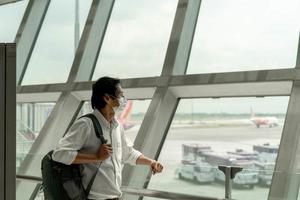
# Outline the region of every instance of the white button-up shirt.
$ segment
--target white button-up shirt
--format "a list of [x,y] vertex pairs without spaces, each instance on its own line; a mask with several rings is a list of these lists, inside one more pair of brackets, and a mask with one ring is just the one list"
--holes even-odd
[[[110,124],[96,108],[93,113],[97,118],[102,128],[104,138],[107,140],[107,144],[111,144],[113,149],[113,153],[110,157],[103,161],[95,179],[89,195],[89,199],[97,199],[97,200],[113,198],[119,198],[122,194],[120,188],[122,181],[122,170],[124,162],[132,165],[136,165],[136,161],[141,154],[141,153],[132,147],[132,143],[127,140],[124,134],[124,130],[115,118]],[[97,153],[101,143],[100,139],[98,139],[95,133],[92,120],[86,117],[84,117],[77,120],[71,127],[64,137],[60,139],[59,143],[52,156],[53,160],[66,164],[71,164],[75,159],[78,152],[88,154],[93,154]],[[97,168],[98,164],[83,164],[84,168],[83,173],[83,179],[82,179],[84,187],[86,188],[93,175]]]

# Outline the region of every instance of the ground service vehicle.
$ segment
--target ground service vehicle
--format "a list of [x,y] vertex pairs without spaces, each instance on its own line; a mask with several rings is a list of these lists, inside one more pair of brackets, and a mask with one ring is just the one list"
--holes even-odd
[[179,178],[181,179],[194,181],[196,183],[210,183],[214,181],[215,177],[215,169],[209,164],[205,162],[198,162],[194,161],[182,160],[180,167],[176,170],[176,172]]
[[176,173],[180,179],[191,180],[197,183],[209,183],[214,181],[215,177],[215,169],[209,163],[205,162],[203,157],[201,156],[201,152],[211,152],[211,148],[210,146],[206,146],[193,143],[195,144],[182,144],[182,160],[180,166],[176,169]]
[[[258,172],[254,170],[254,161],[252,160],[248,160],[238,155],[232,155],[224,153],[219,153],[212,152],[208,153],[204,153],[205,161],[214,166],[224,165],[229,166],[238,166],[243,168],[242,172],[237,173],[234,179],[233,180],[233,184],[236,186],[251,188],[251,190],[254,186],[254,185],[258,183]],[[216,170],[215,175],[215,180],[224,182],[225,180],[225,176],[223,172],[219,170]]]

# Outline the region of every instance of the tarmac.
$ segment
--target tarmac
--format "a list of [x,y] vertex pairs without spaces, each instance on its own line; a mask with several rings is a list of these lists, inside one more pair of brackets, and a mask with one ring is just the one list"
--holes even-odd
[[[171,127],[158,160],[164,165],[164,169],[163,173],[152,176],[150,183],[148,188],[172,192],[190,194],[199,196],[223,198],[225,197],[225,188],[224,183],[214,182],[207,184],[198,184],[191,181],[183,180],[179,179],[174,171],[180,166],[180,164],[182,157],[182,144],[189,143],[196,143],[211,146],[213,151],[220,152],[234,151],[236,149],[243,149],[247,151],[252,151],[253,145],[268,143],[272,145],[279,145],[283,127],[281,126],[271,128],[267,127],[256,128],[255,126],[250,124],[251,125],[235,126],[227,126],[203,127],[193,126]],[[255,185],[254,189],[240,188],[233,188],[232,193],[232,199],[255,200],[266,200],[269,192],[269,187],[265,186]],[[128,131],[128,136],[133,139],[135,134],[134,131]],[[154,198],[145,197],[144,199],[149,200]]]

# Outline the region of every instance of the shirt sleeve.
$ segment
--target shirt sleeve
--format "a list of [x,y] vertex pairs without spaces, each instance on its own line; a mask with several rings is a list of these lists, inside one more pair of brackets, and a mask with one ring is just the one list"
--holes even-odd
[[123,163],[127,163],[131,165],[136,165],[136,162],[138,158],[143,154],[137,150],[133,148],[133,143],[125,136],[124,131],[121,127],[122,148],[122,159]]
[[83,147],[87,140],[91,130],[91,126],[87,120],[83,119],[79,119],[72,125],[66,135],[60,139],[58,145],[54,151],[52,155],[52,159],[58,162],[60,162],[69,165],[74,161],[77,155],[79,150]]

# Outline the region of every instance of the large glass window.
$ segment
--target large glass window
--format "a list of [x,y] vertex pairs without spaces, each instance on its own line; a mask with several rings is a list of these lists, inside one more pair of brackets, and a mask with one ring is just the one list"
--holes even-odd
[[[76,49],[74,39],[75,41],[75,0],[66,0],[62,1],[58,0],[53,0],[51,2],[35,47],[27,68],[22,84],[25,85],[64,82],[67,80],[73,61]],[[91,4],[91,0],[79,0],[79,17],[80,35],[82,31],[88,14],[89,8]],[[66,9],[67,6],[70,9]]]
[[0,31],[1,29],[0,36],[0,42],[14,42],[15,37],[22,19],[22,17],[26,8],[27,2],[28,4],[28,0],[18,2],[0,6]]
[[17,171],[21,164],[24,159],[28,153],[31,147],[38,135],[41,129],[51,112],[54,107],[55,103],[18,103],[17,106],[17,123],[16,131],[17,129],[16,141],[16,165]]
[[242,1],[231,0],[227,1],[209,0],[202,1],[188,68],[187,74],[204,73],[257,70],[267,69],[290,68],[295,67],[297,50],[299,35],[299,22],[300,16],[299,12],[300,2],[297,0],[277,1],[262,0]]
[[[22,186],[24,191],[20,192],[17,192],[16,196],[16,200],[28,200],[26,199],[35,200],[45,200],[43,192],[43,188],[40,186],[39,188],[38,185],[40,184],[33,181],[23,180],[17,180],[17,187],[21,187],[18,185],[21,185]],[[32,190],[32,192],[27,192],[30,190]],[[36,191],[33,190],[37,189],[36,190]]]
[[150,1],[146,0],[120,0],[115,2],[110,21],[107,29],[105,38],[100,52],[93,79],[94,80],[101,76],[105,75],[122,78],[129,78],[151,76],[158,76],[161,72],[164,60],[175,14],[176,11],[177,1],[171,0],[154,0]]
[[243,166],[244,170],[238,174],[234,180],[232,198],[249,200],[258,199],[267,199],[269,189],[271,182],[285,118],[289,97],[276,97],[254,98],[247,98],[196,99],[181,99],[158,160],[164,164],[164,172],[152,177],[148,188],[153,189],[190,194],[201,196],[225,198],[224,179],[225,177],[221,171],[217,170],[217,165]]
[[[150,103],[150,100],[128,100],[126,107],[123,112],[118,114],[117,117],[118,120],[123,127],[127,138],[132,142],[136,139],[134,138],[136,137],[140,127]],[[92,112],[91,103],[89,102],[85,102],[79,114],[79,116]]]

